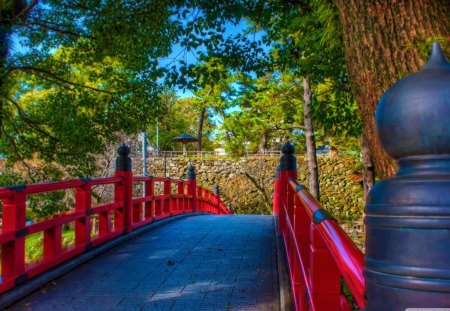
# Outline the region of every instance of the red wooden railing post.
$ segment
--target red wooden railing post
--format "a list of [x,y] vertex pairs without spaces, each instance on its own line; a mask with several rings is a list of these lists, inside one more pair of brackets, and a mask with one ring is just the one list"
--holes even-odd
[[179,197],[177,199],[177,205],[176,203],[177,209],[177,213],[182,212],[184,212],[184,199],[183,194],[184,196],[184,181],[178,183],[178,193]]
[[316,226],[318,222],[316,219],[310,228],[311,241],[310,252],[310,269],[311,295],[314,297],[310,297],[314,302],[316,311],[340,311],[340,294],[341,290],[340,277],[340,272],[329,250],[326,246]]
[[188,168],[187,179],[187,194],[193,197],[190,199],[190,203],[191,202],[189,207],[194,213],[197,212],[197,188],[196,179],[195,168],[191,165],[190,164]]
[[223,214],[221,210],[220,209],[220,201],[221,203],[220,196],[220,190],[218,185],[216,184],[214,188],[214,201],[215,205],[216,213],[221,214]]
[[131,160],[129,156],[130,152],[129,146],[123,145],[118,148],[117,152],[119,156],[117,157],[116,162],[116,167],[115,176],[123,178],[121,182],[115,185],[115,202],[123,201],[123,208],[119,208],[115,209],[114,216],[114,226],[116,230],[123,227],[127,233],[132,232],[132,179],[131,164]]
[[[75,246],[81,246],[90,241],[91,226],[90,215],[90,210],[92,201],[91,196],[91,186],[89,183],[89,179],[85,179],[85,184],[80,187],[76,188],[75,199],[75,212],[84,212],[85,216],[75,221]],[[44,250],[45,248],[45,242],[44,244]]]
[[[153,198],[152,201],[149,201],[145,202],[144,207],[144,215],[145,219],[149,219],[154,217],[155,211],[154,213],[155,206]],[[145,197],[153,197],[154,195],[154,180],[150,180],[145,182]]]
[[212,196],[211,192],[207,190],[208,191],[205,191],[206,196],[206,200],[208,207],[208,212],[211,213],[212,213]]
[[273,207],[272,214],[275,215],[279,215],[279,200],[280,196],[279,191],[280,191],[279,186],[279,167],[277,167],[277,170],[275,176],[274,186],[273,203]]
[[104,212],[99,213],[98,220],[98,224],[99,236],[103,236],[107,235],[111,232],[112,228],[111,221],[111,213],[109,209],[106,211],[102,211]]
[[44,249],[43,251],[44,259],[47,260],[51,259],[61,254],[62,252],[62,225],[59,225],[45,230],[44,233]]
[[163,205],[163,213],[166,214],[172,214],[172,208],[171,199],[170,197],[172,193],[171,183],[172,184],[170,179],[168,179],[164,181],[163,192],[164,196]]
[[197,191],[197,206],[199,211],[201,212],[205,212],[204,208],[203,193],[203,189],[201,187],[197,186],[196,193]]
[[280,159],[279,174],[278,185],[277,189],[279,190],[278,195],[279,201],[278,205],[279,211],[279,223],[278,232],[282,233],[285,228],[286,224],[286,219],[285,219],[288,215],[285,214],[286,211],[291,211],[293,215],[293,191],[289,190],[290,189],[289,182],[290,179],[297,179],[297,168],[296,159],[294,155],[295,149],[293,145],[287,142],[281,149],[283,155],[282,155]]
[[20,279],[21,275],[25,270],[25,235],[27,234],[26,223],[26,195],[23,191],[26,186],[19,186],[9,187],[15,191],[13,196],[3,199],[2,218],[2,232],[4,233],[14,231],[16,237],[14,240],[2,245],[2,279],[6,280],[16,276],[16,283],[17,280],[26,279],[26,275]]

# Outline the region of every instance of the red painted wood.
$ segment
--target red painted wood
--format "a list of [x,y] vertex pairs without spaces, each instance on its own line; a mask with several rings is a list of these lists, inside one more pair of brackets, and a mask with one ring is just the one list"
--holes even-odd
[[279,215],[279,180],[280,179],[276,178],[274,184],[273,202],[273,207],[272,214],[275,215]]
[[164,214],[170,214],[172,210],[172,203],[170,197],[170,196],[172,192],[172,184],[170,179],[166,179],[164,182],[164,186],[163,191],[165,198],[164,196],[163,206],[163,210]]
[[[342,275],[359,306],[363,308],[365,304],[364,292],[365,290],[365,284],[363,272],[364,268],[364,255],[340,227],[336,221],[332,220],[324,220],[317,227],[326,245],[334,259]],[[303,203],[309,215],[311,215],[318,209],[322,207],[320,205],[315,199],[307,190],[302,189],[297,193]],[[293,182],[291,186],[295,186]]]
[[99,228],[99,235],[100,237],[107,236],[111,233],[112,228],[111,217],[111,211],[107,210],[98,214]]
[[92,203],[91,200],[91,188],[90,184],[86,184],[76,188],[75,199],[75,211],[85,213],[85,216],[76,220],[75,223],[75,245],[79,246],[84,244],[90,241],[91,223],[90,218],[90,214],[86,214],[90,211]]
[[57,225],[57,226],[47,229],[44,232],[44,260],[49,260],[62,254],[62,225]]
[[312,222],[313,213],[322,207],[304,187],[297,190],[298,184],[288,172],[281,171],[276,187],[278,200],[277,206],[279,231],[283,237],[291,280],[295,310],[338,311],[347,311],[352,310],[341,291],[341,276],[345,280],[357,302],[360,307],[364,307],[364,298],[363,255],[355,245],[334,220],[328,219],[316,224]]
[[[120,201],[124,201],[123,210],[116,209],[116,213],[114,217],[115,224],[115,228],[120,228],[122,225],[126,230],[126,232],[132,232],[132,213],[133,209],[132,204],[132,194],[133,180],[131,171],[116,171],[115,174],[116,177],[121,177],[123,181],[115,184],[115,202]],[[117,216],[117,222],[115,221]]]
[[188,201],[191,203],[191,207],[193,212],[197,212],[197,188],[196,181],[195,179],[193,180],[189,180],[185,183],[187,183],[187,194],[191,196],[193,197]]
[[[3,229],[0,235],[0,243],[2,247],[2,280],[0,284],[0,294],[14,287],[17,278],[24,279],[25,274],[31,278],[75,256],[128,232],[157,220],[169,217],[171,212],[175,214],[196,211],[198,206],[215,213],[224,213],[225,205],[220,201],[220,197],[215,197],[201,187],[197,187],[196,181],[171,180],[167,178],[133,177],[131,172],[117,171],[115,177],[86,180],[76,180],[30,185],[14,190],[7,188],[0,188],[0,199],[3,203]],[[27,195],[68,189],[75,190],[75,205],[73,210],[37,220],[33,224],[26,226],[25,221],[26,201]],[[27,235],[43,232],[43,260],[29,264],[25,263],[25,239]],[[92,185],[102,185],[105,184],[114,184],[114,202],[92,206]],[[75,221],[75,244],[67,249],[62,249],[62,226]],[[133,182],[145,182],[144,191],[144,197],[132,198]],[[98,215],[98,235],[91,237],[92,217]],[[155,181],[164,183],[164,194],[155,196],[154,185]],[[178,188],[177,194],[171,194],[171,183],[176,183]],[[196,198],[199,192],[201,199]],[[111,219],[114,214],[114,225]]]
[[311,224],[311,236],[310,259],[311,264],[310,267],[311,293],[315,302],[316,311],[340,311],[340,296],[341,292],[340,273],[338,268],[331,255],[329,250],[324,243],[320,233],[318,230],[316,225]]
[[2,198],[3,205],[2,212],[2,232],[15,232],[15,239],[4,244],[2,244],[2,279],[8,279],[17,277],[25,271],[25,234],[17,238],[17,233],[26,228],[26,195],[23,190],[14,193],[11,197]]
[[144,187],[145,194],[145,198],[150,198],[150,200],[145,202],[144,205],[144,219],[153,219],[154,215],[154,183],[152,179],[146,181]]

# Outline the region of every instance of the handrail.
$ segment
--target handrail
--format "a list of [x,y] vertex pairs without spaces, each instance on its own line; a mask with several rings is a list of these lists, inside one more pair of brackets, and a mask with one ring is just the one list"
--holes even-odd
[[[364,255],[347,234],[343,230],[333,218],[325,218],[320,223],[314,224],[319,232],[336,263],[342,275],[357,303],[360,308],[364,308],[365,302],[364,294],[365,288],[365,282],[363,273],[364,267]],[[305,187],[299,187],[300,184],[295,180],[291,180],[289,183],[292,188],[300,199],[303,207],[306,211],[309,217],[313,219],[314,214],[324,209]]]
[[[215,157],[224,157],[231,156],[227,153],[222,151],[154,151],[147,153],[147,156],[151,158],[163,157],[167,158],[182,157],[198,157],[202,158]],[[269,157],[280,156],[280,151],[276,150],[265,150],[267,151],[262,151],[255,153],[249,153],[247,152],[242,155],[248,157]]]
[[[0,188],[0,199],[3,204],[2,229],[0,233],[1,257],[0,295],[29,279],[42,273],[76,256],[137,228],[168,217],[184,213],[192,213],[231,214],[222,201],[219,194],[215,194],[197,185],[195,179],[185,180],[146,176],[133,176],[130,169],[132,164],[128,167],[120,164],[115,177],[89,178],[28,185],[22,185]],[[73,190],[75,194],[74,209],[37,220],[31,224],[26,223],[27,196],[62,190]],[[43,257],[34,263],[26,262],[25,246],[26,238],[34,233],[43,233]],[[105,185],[114,185],[114,202],[92,205],[92,186]],[[69,247],[63,248],[63,226],[73,223],[74,243]],[[143,196],[132,197],[137,183],[143,183]],[[155,186],[161,184],[162,194],[155,194]]]
[[344,281],[354,298],[356,303],[360,308],[364,308],[366,300],[364,296],[365,289],[364,268],[364,257],[362,253],[340,227],[328,212],[323,209],[318,201],[310,194],[308,190],[297,182],[297,168],[294,147],[288,143],[284,145],[274,184],[273,209],[273,214],[277,216],[278,231],[283,241],[291,284],[294,307],[296,311],[351,311],[352,307],[344,291],[342,281]]

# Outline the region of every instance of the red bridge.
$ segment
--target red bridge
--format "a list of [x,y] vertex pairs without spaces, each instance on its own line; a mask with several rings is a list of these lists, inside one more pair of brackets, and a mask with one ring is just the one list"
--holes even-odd
[[[380,139],[384,147],[399,163],[398,176],[390,180],[378,182],[371,191],[366,207],[366,254],[362,254],[333,218],[297,180],[297,169],[293,145],[284,144],[275,182],[273,216],[251,215],[233,215],[223,203],[217,190],[213,193],[196,184],[194,168],[189,168],[187,180],[132,175],[128,146],[119,147],[115,177],[65,181],[44,184],[11,186],[0,189],[0,199],[3,203],[3,227],[0,235],[1,259],[0,306],[13,310],[257,310],[308,310],[323,311],[364,309],[369,311],[424,310],[450,310],[450,121],[450,67],[436,44],[430,60],[423,70],[396,83],[381,100],[376,117]],[[75,192],[74,210],[26,224],[27,196],[69,189]],[[26,261],[27,239],[36,233],[43,236],[42,256],[39,260]],[[92,187],[107,184],[114,188],[114,200],[98,205],[92,205]],[[64,227],[73,227],[74,243],[64,246]]]

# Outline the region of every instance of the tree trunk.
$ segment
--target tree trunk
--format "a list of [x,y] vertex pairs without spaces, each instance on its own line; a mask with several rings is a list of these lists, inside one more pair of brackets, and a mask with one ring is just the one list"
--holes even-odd
[[377,104],[381,96],[394,82],[408,74],[419,70],[424,63],[431,45],[430,38],[448,39],[450,34],[450,0],[406,0],[396,1],[378,0],[374,1],[360,0],[333,0],[338,8],[343,31],[343,37],[346,61],[351,82],[361,113],[364,126],[364,131],[375,166],[378,175],[383,179],[392,176],[395,172],[395,163],[382,149],[375,131],[374,116]]
[[307,158],[308,165],[309,187],[310,193],[318,200],[320,200],[319,182],[318,173],[318,165],[317,160],[315,139],[314,134],[314,130],[311,117],[311,108],[312,96],[308,77],[303,79],[304,97],[304,121],[306,138]]
[[364,198],[364,202],[367,202],[367,199],[369,192],[373,186],[375,182],[375,172],[371,155],[370,156],[370,151],[368,147],[367,140],[363,134],[362,136],[362,152],[363,172],[363,176]]
[[7,97],[8,93],[6,89],[4,89],[4,82],[6,78],[6,71],[7,57],[11,46],[10,41],[10,36],[12,32],[13,20],[17,23],[26,20],[32,8],[37,5],[38,1],[34,0],[27,5],[27,1],[21,0],[15,0],[13,1],[5,2],[0,5],[0,138],[2,137],[3,129],[4,110],[7,103]]
[[198,139],[197,146],[197,150],[199,153],[202,149],[202,134],[204,122],[204,120],[206,112],[206,107],[203,107],[200,114],[198,130],[197,139]]
[[[11,26],[9,23],[0,21],[0,138],[2,137],[3,127],[3,110],[6,105],[6,99],[7,93],[4,87],[4,82],[6,74],[6,68],[7,58],[10,46],[9,41],[9,37],[11,30]],[[0,11],[0,17],[3,17],[3,13],[4,12]]]

